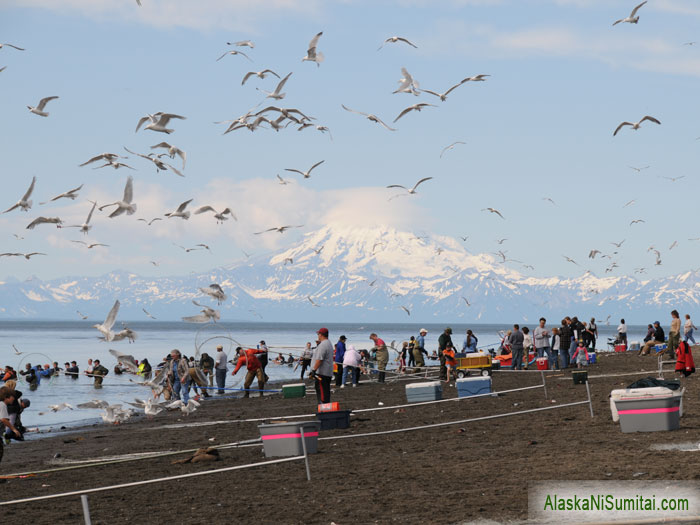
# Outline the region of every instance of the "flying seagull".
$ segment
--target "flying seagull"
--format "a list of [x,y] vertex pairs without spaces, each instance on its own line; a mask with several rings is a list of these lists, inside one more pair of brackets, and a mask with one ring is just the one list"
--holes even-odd
[[628,23],[637,24],[640,17],[636,15],[638,10],[648,2],[645,0],[634,8],[628,17],[620,19],[616,21],[612,25],[614,26],[620,23]]
[[639,173],[640,172],[645,169],[647,169],[651,166],[636,167],[632,166],[628,166],[629,168],[634,170]]
[[[454,85],[447,90],[443,93],[439,93],[431,90],[423,89],[421,91],[431,94],[439,98],[442,102],[446,102],[447,95],[470,79],[465,79]],[[479,75],[482,76],[484,75]]]
[[193,213],[198,214],[209,212],[213,212],[217,223],[222,223],[228,219],[227,214],[237,221],[237,217],[229,207],[225,208],[222,212],[218,212],[212,207],[208,205],[199,208]]
[[230,50],[221,55],[216,61],[218,61],[224,58],[225,56],[230,55],[241,55],[245,57],[247,59],[252,62],[252,61],[246,54],[241,51],[234,50]]
[[419,84],[406,69],[407,68],[401,67],[401,72],[403,76],[398,82],[400,86],[391,94],[402,93],[409,93],[417,97],[420,93],[419,88]]
[[655,123],[660,125],[662,123],[655,118],[648,115],[643,117],[640,121],[634,123],[626,121],[622,122],[614,131],[613,136],[614,136],[619,132],[622,127],[627,126],[631,126],[633,130],[638,130],[643,122],[647,120]]
[[349,108],[341,104],[341,105],[346,111],[354,113],[361,115],[365,117],[369,120],[376,123],[380,124],[388,130],[393,131],[397,130],[386,125],[383,121],[373,114],[369,114],[365,113],[355,110]]
[[176,217],[180,217],[184,220],[188,220],[190,216],[190,212],[185,210],[185,209],[193,199],[189,199],[189,200],[182,202],[174,212],[168,212],[163,215],[170,218]]
[[49,202],[53,202],[62,198],[66,198],[74,200],[78,197],[77,192],[83,187],[83,183],[79,187],[72,189],[57,196],[53,198],[48,201],[39,203],[41,205],[47,204]]
[[284,233],[287,230],[293,228],[299,228],[304,226],[302,225],[293,226],[291,225],[285,225],[287,226],[276,227],[270,228],[266,230],[259,232],[254,232],[255,235],[257,235],[272,231],[276,231],[280,233]]
[[85,320],[88,319],[88,316],[81,313],[80,311],[76,310],[76,311],[81,318],[81,319]]
[[408,194],[415,194],[416,192],[416,188],[422,183],[428,180],[430,180],[434,177],[426,177],[421,179],[412,187],[414,188],[407,188],[401,185],[390,185],[386,187],[389,188],[401,188],[407,190]]
[[489,211],[490,213],[494,213],[496,214],[503,219],[504,219],[503,215],[496,209],[490,207],[480,210],[483,211]]
[[242,41],[232,42],[228,42],[225,44],[241,47],[245,47],[254,48],[255,46],[253,42],[249,40],[246,40]]
[[565,255],[561,256],[568,262],[572,263],[578,266],[580,266],[576,261],[567,256],[563,256]]
[[86,165],[96,161],[103,160],[110,164],[119,158],[127,158],[113,153],[106,152],[100,154],[93,157],[87,161],[79,165],[79,167],[87,166]]
[[405,311],[408,315],[409,317],[410,315],[410,310],[404,306],[400,306],[401,309]]
[[322,160],[313,165],[309,170],[305,172],[300,170],[294,169],[285,168],[285,171],[293,172],[301,174],[305,178],[310,178],[311,171],[321,164],[325,162],[325,160]]
[[471,305],[467,299],[463,295],[461,298],[463,299],[466,305],[467,306],[471,306]]
[[405,108],[396,118],[393,122],[395,123],[397,121],[403,116],[411,111],[418,111],[420,112],[422,108],[430,106],[431,107],[438,107],[434,105],[426,103],[418,103]]
[[405,38],[397,36],[393,36],[388,38],[380,45],[380,46],[377,50],[377,51],[381,50],[384,46],[384,45],[388,43],[392,43],[403,42],[417,49],[418,47]]
[[43,111],[46,105],[49,101],[60,98],[57,96],[46,97],[41,99],[36,107],[27,106],[30,112],[43,117],[48,117],[50,113]]
[[179,176],[184,177],[184,175],[177,169],[171,165],[160,160],[160,156],[164,156],[166,154],[156,155],[153,153],[146,155],[134,152],[125,147],[123,148],[130,153],[150,161],[156,166],[157,172],[170,170]]
[[28,189],[21,199],[15,204],[2,213],[7,213],[17,208],[21,208],[23,212],[31,208],[32,204],[32,200],[29,199],[34,189],[36,181],[36,177],[34,176],[30,185]]
[[284,185],[289,184],[289,181],[286,180],[279,176],[281,175],[277,174],[277,179],[279,180],[279,184]]
[[306,56],[302,58],[302,61],[309,61],[316,62],[318,67],[320,64],[324,59],[323,53],[317,51],[317,45],[320,38],[323,34],[323,32],[319,32],[312,38],[309,44]]
[[199,288],[199,291],[217,300],[217,303],[220,304],[227,298],[221,286],[216,283],[212,283],[207,287],[203,287]]
[[278,84],[273,92],[269,92],[256,88],[266,94],[266,98],[271,98],[275,100],[280,100],[284,98],[286,94],[281,92],[286,82],[292,74],[291,72],[281,80]]
[[261,79],[265,79],[268,73],[269,73],[275,76],[279,79],[279,75],[270,69],[266,69],[257,72],[253,71],[248,72],[243,78],[241,85],[244,85],[248,79],[252,76],[256,76]]
[[602,252],[596,249],[592,249],[594,250],[590,250],[588,257],[592,259],[593,259],[597,256],[596,255],[603,253]]
[[23,257],[27,260],[29,260],[32,256],[37,255],[47,255],[44,253],[36,252],[32,252],[30,253],[25,253],[27,254],[19,253],[2,253],[1,252],[0,257],[7,256],[12,256]]
[[93,243],[89,244],[83,241],[79,240],[71,240],[71,242],[84,245],[85,246],[89,249],[100,246],[103,247],[108,247],[110,246],[105,244],[99,243]]
[[210,320],[216,323],[216,321],[220,319],[220,312],[211,308],[201,304],[193,300],[192,303],[198,306],[202,306],[201,314],[195,316],[183,317],[182,320],[186,322],[199,323],[206,323],[210,321]]
[[182,168],[184,171],[186,160],[186,153],[182,150],[175,146],[171,145],[166,142],[162,142],[151,147],[151,149],[163,148],[168,150],[168,155],[172,160],[177,154],[182,160]]
[[58,217],[46,217],[40,216],[35,219],[30,223],[26,227],[26,229],[34,229],[36,225],[45,224],[56,224],[57,228],[61,228],[63,221]]
[[109,349],[109,353],[113,355],[117,360],[117,362],[127,369],[130,372],[135,374],[139,372],[139,366],[135,359],[132,355],[125,354],[113,349]]
[[685,178],[685,176],[680,176],[678,177],[663,177],[664,179],[669,180],[672,182],[676,182],[678,180]]
[[163,219],[159,217],[155,217],[149,221],[149,220],[142,218],[137,219],[137,221],[141,221],[145,223],[149,226],[152,225],[153,222],[163,220]]
[[630,222],[630,226],[634,224],[641,223],[645,223],[645,221],[641,219],[635,219],[637,220],[633,220]]
[[12,44],[6,43],[0,43],[0,49],[1,49],[6,46],[13,48],[17,50],[23,51],[26,49],[18,47]]
[[161,132],[169,134],[175,131],[166,127],[171,119],[178,119],[185,120],[186,117],[174,114],[159,112],[152,115],[150,114],[139,119],[135,132],[137,132],[143,123],[150,120],[150,123],[145,126],[144,129],[148,129],[154,131]]
[[454,148],[456,145],[461,144],[463,145],[467,143],[461,141],[457,141],[447,146],[441,151],[440,157],[441,159],[444,154],[444,153]]
[[618,248],[620,248],[625,241],[627,239],[624,239],[618,243],[614,242],[611,242],[611,244],[612,244]]
[[137,207],[136,203],[132,203],[133,197],[133,178],[129,176],[126,183],[122,200],[102,206],[98,209],[101,211],[105,208],[111,206],[116,206],[116,208],[109,216],[109,218],[113,218],[126,212],[128,216],[136,212]]
[[120,304],[119,300],[116,300],[112,308],[108,314],[105,320],[102,324],[97,324],[93,325],[104,337],[107,342],[111,342],[114,338],[115,334],[112,330],[112,328],[115,322],[117,314],[119,310]]
[[548,201],[552,204],[556,206],[556,204],[554,200],[549,197],[543,197],[542,200],[544,200]]
[[633,200],[628,201],[623,207],[623,209],[635,203],[637,201],[633,199]]
[[97,202],[93,202],[93,205],[85,221],[82,225],[72,225],[67,227],[75,227],[79,228],[82,233],[87,234],[88,232],[92,227],[89,223],[90,223],[91,218],[97,205]]
[[308,301],[312,304],[312,306],[316,307],[320,307],[319,305],[314,302],[310,296],[307,296]]

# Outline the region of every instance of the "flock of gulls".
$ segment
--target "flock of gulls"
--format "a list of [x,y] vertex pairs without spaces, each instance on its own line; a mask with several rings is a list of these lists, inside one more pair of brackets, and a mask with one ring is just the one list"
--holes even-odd
[[[293,79],[293,73],[264,68],[244,72],[240,86],[255,81],[273,80],[270,91],[256,87],[263,98],[259,105],[234,119],[214,122],[225,125],[224,135],[241,130],[252,132],[263,130],[280,132],[291,126],[298,131],[315,130],[333,139],[330,128],[319,122],[309,111],[284,106],[285,88]],[[138,152],[123,146],[119,152],[105,152],[93,155],[77,165],[81,168],[125,170],[135,172],[146,166],[155,168],[156,173],[171,173],[179,177],[185,177],[187,154],[183,148],[169,140],[154,143],[147,152]],[[407,105],[389,122],[372,113],[340,104],[342,109],[380,126],[388,132],[396,132],[395,124],[425,110],[436,111],[455,91],[492,80],[487,73],[459,75],[460,80],[443,90],[424,88],[406,67],[401,67],[397,87],[392,93],[398,95],[426,96],[426,100]],[[69,224],[53,213],[42,213],[27,222],[26,229],[32,230],[43,225],[52,225],[61,229],[75,229],[86,235],[92,232],[97,221],[135,215],[138,211],[134,176],[128,175],[125,180],[123,194],[106,203],[87,201],[85,221],[81,224]],[[193,207],[193,197],[184,200],[173,210],[163,210],[162,216],[136,218],[148,226],[157,221],[177,219],[187,222],[192,216],[207,215],[221,225],[230,219],[238,221],[233,206],[220,208],[204,203]],[[171,136],[187,118],[177,113],[159,111],[136,117],[135,133],[155,133]],[[226,42],[228,48],[214,60],[244,64],[254,62],[255,44],[250,40]],[[104,322],[95,326],[106,341],[125,339],[133,342],[134,334],[127,328],[114,333],[113,328],[119,305],[117,301]],[[299,53],[302,62],[311,62],[320,68],[325,58],[322,51],[324,34],[322,30],[311,37],[303,55],[301,45]],[[34,211],[32,197],[37,186],[37,178],[33,177],[26,192],[2,214]],[[386,189],[399,189],[404,191],[389,196],[388,200],[415,195],[421,185],[433,180],[433,175],[419,179],[412,187],[405,182],[388,185]],[[300,176],[302,181],[323,173],[325,160],[313,159],[309,168],[287,167],[284,171]],[[215,322],[220,319],[219,311],[193,300],[201,310],[198,314],[182,317],[187,322]],[[42,98],[35,106],[26,106],[36,117],[51,118],[47,108],[60,103],[59,96],[53,95]],[[637,132],[645,123],[661,125],[661,120],[645,114],[638,122],[622,121],[613,132],[614,137],[626,128]],[[65,199],[73,201],[79,198],[85,185],[81,184],[38,204],[45,207]],[[416,50],[419,46],[407,37],[395,35],[382,40],[377,52],[389,45],[405,46]],[[607,254],[597,249],[591,250],[590,258],[606,257],[611,260],[606,273],[618,268],[617,257],[621,244]],[[611,25],[638,24],[640,10],[646,1],[634,7],[629,16],[617,20]],[[252,232],[253,236],[272,232],[282,233],[304,225],[286,224]],[[28,260],[35,256],[46,256],[43,252],[0,252],[0,257],[22,257]],[[107,243],[73,239],[73,243],[86,249],[109,248]],[[507,250],[500,249],[495,254],[504,262],[519,262],[525,269],[534,267],[507,255]],[[481,210],[506,221],[506,214],[493,207],[486,207]],[[213,284],[208,288],[220,296],[204,292],[220,301],[225,296],[219,285]],[[444,147],[439,158],[466,142],[457,140]],[[186,252],[209,249],[205,244],[199,244],[192,248],[180,247]],[[0,50],[7,47],[23,53],[24,48],[11,44],[0,44]],[[661,252],[653,247],[656,266],[661,264]],[[276,179],[282,186],[291,182],[277,174]],[[644,219],[633,219],[629,226],[644,223]],[[563,255],[568,262],[579,265],[573,258]],[[552,197],[542,197],[553,205],[557,205]],[[650,166],[630,168],[640,171]],[[673,183],[683,177],[670,178]],[[293,260],[285,260],[284,264],[292,264]],[[647,270],[640,266],[638,274]],[[624,206],[634,205],[633,200]],[[676,240],[669,250],[678,244]]]

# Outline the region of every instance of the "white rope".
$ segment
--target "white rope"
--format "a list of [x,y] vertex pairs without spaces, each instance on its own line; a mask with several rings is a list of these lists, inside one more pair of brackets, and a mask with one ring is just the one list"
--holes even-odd
[[295,457],[273,460],[262,462],[197,472],[179,475],[114,485],[51,495],[34,497],[8,501],[0,502],[0,506],[31,502],[73,496],[137,486],[193,477],[249,468],[279,463],[294,461],[304,459],[304,456],[295,456]]
[[[588,379],[606,378],[611,377],[617,377],[634,375],[647,374],[653,374],[657,372],[656,370],[652,371],[643,371],[627,373],[609,374],[602,375],[588,376]],[[571,380],[571,376],[560,378],[557,380]],[[573,371],[577,371],[575,368]]]
[[358,434],[353,434],[321,438],[317,438],[321,440],[347,439],[405,432],[431,428],[435,428],[465,423],[499,418],[535,412],[574,406],[585,404],[589,404],[588,400],[583,401],[559,405],[521,411],[467,419],[463,420],[453,421],[413,427],[368,433]]

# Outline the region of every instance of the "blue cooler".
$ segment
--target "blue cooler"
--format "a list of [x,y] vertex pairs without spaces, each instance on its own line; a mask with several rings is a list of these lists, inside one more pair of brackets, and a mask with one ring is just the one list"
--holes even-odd
[[592,352],[589,352],[588,355],[588,362],[589,364],[593,364],[597,362],[597,357],[596,353]]
[[412,403],[441,400],[442,398],[442,385],[440,381],[433,381],[431,382],[424,382],[408,384],[405,386],[407,401],[408,403]]
[[468,397],[483,394],[491,393],[491,376],[481,376],[479,377],[469,377],[457,379],[456,384],[458,397]]

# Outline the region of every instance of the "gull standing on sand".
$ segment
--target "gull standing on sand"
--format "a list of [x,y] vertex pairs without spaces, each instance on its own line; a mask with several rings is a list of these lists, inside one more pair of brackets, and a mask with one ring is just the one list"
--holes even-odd
[[142,124],[150,120],[150,123],[145,126],[144,129],[148,129],[154,131],[170,134],[176,130],[167,128],[168,123],[172,119],[178,119],[185,120],[187,117],[162,112],[158,112],[152,115],[150,114],[139,119],[135,132],[138,132]]
[[465,145],[466,143],[461,141],[457,141],[447,146],[441,151],[440,158],[442,158],[445,152],[452,150],[456,145],[460,144]]
[[179,399],[165,406],[170,409],[175,409],[179,408],[186,415],[188,415],[196,410],[200,405],[200,403],[190,397],[186,405],[182,400]]
[[231,209],[227,207],[222,212],[218,212],[212,207],[208,205],[198,208],[193,214],[199,214],[211,211],[214,213],[214,216],[218,224],[223,224],[224,221],[228,220],[227,214],[237,221],[237,218]]
[[620,19],[616,21],[612,25],[614,26],[620,23],[628,23],[637,24],[640,16],[635,16],[640,8],[648,2],[645,0],[634,8],[628,17]]
[[208,288],[203,287],[199,288],[199,291],[217,300],[217,303],[220,304],[227,298],[221,286],[216,283],[211,283]]
[[129,176],[126,183],[122,200],[102,206],[98,209],[101,211],[105,208],[111,206],[118,206],[109,216],[109,218],[113,218],[126,212],[128,216],[134,214],[138,206],[134,203],[132,203],[133,197],[133,178]]
[[427,103],[417,103],[406,108],[394,119],[394,123],[400,119],[400,118],[406,114],[411,111],[418,111],[420,112],[422,108],[427,107],[438,107],[434,105]]
[[280,100],[285,97],[286,93],[280,93],[289,78],[292,74],[291,72],[281,80],[278,84],[273,92],[268,92],[259,88],[255,88],[266,94],[266,98],[271,98],[275,100]]
[[248,79],[252,76],[256,76],[261,79],[265,79],[267,75],[265,74],[269,73],[275,76],[279,79],[279,75],[271,69],[266,69],[257,72],[253,71],[248,72],[243,78],[241,85],[244,85]]
[[190,212],[184,210],[193,199],[189,199],[178,206],[177,210],[173,212],[166,213],[163,215],[170,218],[175,217],[179,217],[184,220],[188,220],[190,216]]
[[614,131],[613,136],[615,136],[620,131],[622,127],[627,126],[631,126],[633,130],[638,130],[643,122],[649,120],[647,121],[653,122],[659,125],[662,123],[655,118],[648,115],[643,117],[640,121],[634,123],[626,121],[622,122]]
[[392,131],[396,131],[396,129],[392,128],[387,125],[379,118],[376,115],[364,113],[347,107],[342,104],[341,105],[346,111],[354,113],[361,115],[365,117],[369,120],[375,123],[381,124],[385,129]]
[[156,145],[152,146],[151,145],[151,149],[163,148],[168,150],[168,155],[172,160],[177,154],[182,160],[182,168],[184,171],[186,160],[186,153],[181,149],[166,142],[162,142]]
[[317,51],[317,45],[320,38],[323,34],[323,32],[318,32],[312,39],[309,44],[306,56],[302,58],[302,61],[309,61],[316,62],[318,67],[320,64],[325,58],[323,53]]
[[245,57],[247,59],[252,62],[252,61],[246,54],[241,51],[234,50],[230,50],[221,55],[216,61],[219,61],[228,55],[241,55]]
[[39,103],[36,107],[27,106],[30,112],[43,117],[48,117],[50,113],[43,111],[46,105],[49,101],[60,98],[57,96],[50,96],[41,99]]
[[112,308],[108,314],[105,320],[102,324],[97,324],[93,325],[93,328],[96,328],[104,337],[107,342],[111,342],[114,338],[115,334],[112,330],[116,319],[117,314],[119,310],[120,304],[119,300],[116,300]]
[[396,36],[392,36],[392,37],[387,38],[380,46],[377,50],[377,51],[381,50],[384,46],[384,45],[388,43],[392,43],[403,42],[417,49],[418,47],[405,38],[403,37]]
[[318,166],[325,162],[325,160],[323,160],[318,162],[309,168],[306,172],[295,169],[293,169],[285,168],[285,171],[293,172],[301,174],[305,179],[310,178],[310,175],[312,171],[313,170]]
[[45,224],[56,224],[57,228],[61,228],[63,221],[58,217],[45,217],[41,216],[34,219],[31,223],[26,226],[26,229],[34,229],[36,225]]
[[53,198],[48,201],[38,203],[41,205],[47,204],[49,202],[53,202],[62,198],[66,198],[74,200],[78,197],[77,192],[83,187],[83,183],[79,187],[72,189],[57,196]]
[[21,199],[15,204],[2,213],[7,213],[19,207],[25,212],[29,210],[32,205],[32,200],[28,197],[30,197],[34,189],[36,181],[36,177],[34,176],[30,185],[28,189]]
[[494,208],[489,207],[481,210],[482,211],[489,211],[490,213],[494,213],[496,214],[501,218],[505,220],[504,216],[496,209]]

